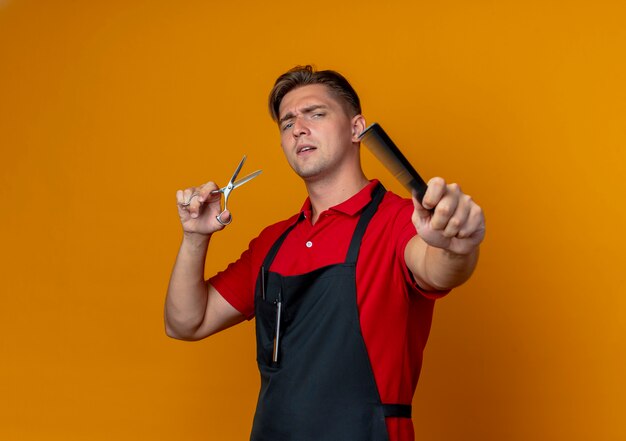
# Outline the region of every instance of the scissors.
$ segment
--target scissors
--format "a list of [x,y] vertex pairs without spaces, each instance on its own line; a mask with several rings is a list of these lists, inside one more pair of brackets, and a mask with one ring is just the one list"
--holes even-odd
[[[227,205],[230,194],[234,189],[248,182],[260,174],[263,170],[258,170],[244,177],[239,180],[235,181],[247,157],[248,156],[244,155],[227,185],[217,190],[212,191],[211,194],[224,193],[224,210],[216,216],[217,221],[222,225],[225,226],[232,222],[232,213],[227,223],[220,218],[227,211]],[[188,201],[181,204],[181,206],[186,207],[190,205],[192,199],[198,196],[197,193],[193,193]]]

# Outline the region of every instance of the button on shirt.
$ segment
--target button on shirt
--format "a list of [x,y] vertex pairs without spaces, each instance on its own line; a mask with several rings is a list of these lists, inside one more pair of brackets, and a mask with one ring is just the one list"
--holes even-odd
[[[351,218],[356,215],[355,220],[359,219],[360,209],[355,213],[351,210],[347,212],[341,205],[330,209],[320,214],[315,224],[311,223],[312,214],[310,204],[306,203],[301,212],[301,217],[296,227],[287,237],[283,246],[289,252],[279,251],[272,269],[274,272],[279,267],[282,271],[276,272],[290,274],[302,274],[330,264],[343,262],[354,228],[356,224],[352,225]],[[293,249],[298,249],[302,252],[294,254]]]

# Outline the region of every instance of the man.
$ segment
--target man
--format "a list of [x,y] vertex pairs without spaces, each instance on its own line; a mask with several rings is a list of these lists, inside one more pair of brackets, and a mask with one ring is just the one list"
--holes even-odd
[[467,280],[474,269],[485,230],[482,210],[454,184],[447,184],[440,177],[430,180],[422,204],[387,193],[377,180],[369,181],[361,170],[359,136],[366,127],[356,92],[340,74],[332,71],[315,71],[309,66],[297,67],[279,77],[270,95],[270,113],[279,126],[282,149],[292,169],[303,179],[309,196],[300,212],[288,219],[268,227],[253,241],[237,262],[206,282],[202,274],[211,235],[223,229],[229,220],[229,212],[220,217],[220,196],[210,192],[218,188],[214,182],[177,192],[178,210],[183,228],[183,239],[169,286],[165,309],[166,332],[173,338],[196,341],[245,320],[256,317],[257,358],[261,375],[261,388],[251,436],[252,440],[334,441],[414,440],[410,406],[420,371],[423,351],[429,332],[435,299]]

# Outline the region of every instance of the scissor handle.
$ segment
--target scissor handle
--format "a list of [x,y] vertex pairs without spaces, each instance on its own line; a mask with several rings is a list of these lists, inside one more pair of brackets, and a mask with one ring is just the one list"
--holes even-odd
[[229,225],[232,221],[232,213],[231,215],[228,221],[229,222],[226,222],[222,221],[221,216],[227,211],[225,210],[216,216],[216,220],[219,221],[217,222],[224,226]]
[[231,192],[234,188],[234,184],[230,181],[227,186],[217,190],[214,190],[210,193],[213,194],[224,193],[224,210],[216,216],[216,219],[221,225],[226,226],[232,222],[232,213],[228,222],[222,221],[221,216],[226,212],[228,199]]

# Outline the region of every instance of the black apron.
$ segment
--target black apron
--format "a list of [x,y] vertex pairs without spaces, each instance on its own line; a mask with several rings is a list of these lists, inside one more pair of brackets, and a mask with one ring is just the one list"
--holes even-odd
[[410,417],[411,405],[393,404],[382,404],[360,327],[356,288],[356,263],[362,238],[369,223],[385,193],[385,189],[380,185],[373,191],[372,200],[363,211],[352,238],[344,263],[323,267],[306,274],[287,277],[265,270],[270,267],[281,245],[295,224],[285,231],[270,250],[264,261],[256,286],[255,301],[257,345],[257,359],[261,375],[261,387],[251,435],[251,441],[388,441],[385,416]]

